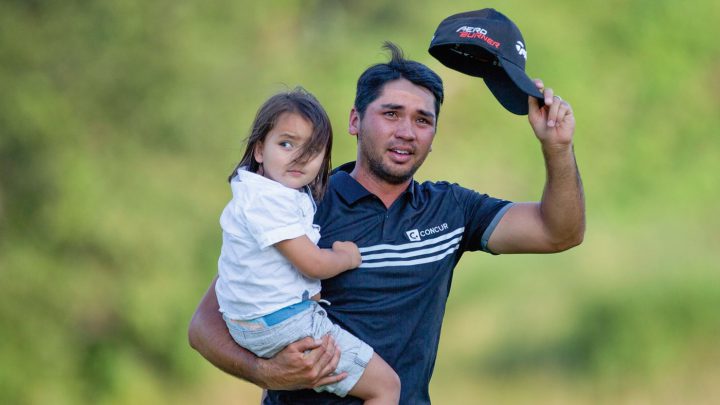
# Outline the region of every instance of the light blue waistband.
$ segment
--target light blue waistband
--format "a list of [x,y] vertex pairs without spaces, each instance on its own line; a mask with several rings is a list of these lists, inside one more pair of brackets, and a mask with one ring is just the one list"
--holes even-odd
[[251,322],[263,322],[267,326],[272,326],[290,318],[309,308],[315,301],[309,300],[304,300],[304,301],[284,307],[276,311],[261,317],[248,321]]

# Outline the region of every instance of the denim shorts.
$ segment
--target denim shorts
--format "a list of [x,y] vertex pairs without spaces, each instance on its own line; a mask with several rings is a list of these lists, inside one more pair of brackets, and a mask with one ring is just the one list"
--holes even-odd
[[230,333],[235,341],[241,346],[249,350],[259,357],[270,358],[291,343],[309,336],[318,339],[329,333],[334,339],[341,351],[341,355],[335,373],[347,372],[347,377],[339,382],[315,388],[317,392],[329,392],[344,398],[360,378],[373,354],[373,349],[363,341],[331,322],[327,317],[327,313],[316,301],[311,301],[306,309],[276,324],[269,325],[260,318],[249,322],[232,320],[224,317]]

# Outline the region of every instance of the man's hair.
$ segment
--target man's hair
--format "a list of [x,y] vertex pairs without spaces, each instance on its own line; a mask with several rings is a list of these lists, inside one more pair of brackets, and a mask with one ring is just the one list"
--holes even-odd
[[369,104],[379,97],[384,85],[388,82],[403,78],[414,84],[428,89],[434,95],[436,120],[444,97],[443,84],[441,78],[433,71],[422,63],[405,59],[402,50],[391,42],[387,41],[383,43],[383,48],[391,52],[391,60],[386,63],[375,64],[364,71],[358,79],[355,102],[354,106],[361,119]]

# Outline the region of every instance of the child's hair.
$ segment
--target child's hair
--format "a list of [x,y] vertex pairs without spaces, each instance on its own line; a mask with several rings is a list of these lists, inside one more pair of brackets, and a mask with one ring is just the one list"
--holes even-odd
[[315,200],[321,200],[326,190],[331,166],[330,160],[332,145],[332,127],[328,115],[317,99],[313,95],[303,88],[299,86],[292,90],[281,92],[270,97],[258,110],[247,139],[245,152],[242,158],[227,180],[230,182],[239,167],[246,166],[248,171],[255,173],[260,169],[260,164],[254,159],[254,151],[258,143],[264,142],[268,133],[272,130],[283,113],[295,113],[307,120],[312,126],[312,135],[295,157],[294,161],[307,161],[324,149],[325,155],[318,174],[309,186]]

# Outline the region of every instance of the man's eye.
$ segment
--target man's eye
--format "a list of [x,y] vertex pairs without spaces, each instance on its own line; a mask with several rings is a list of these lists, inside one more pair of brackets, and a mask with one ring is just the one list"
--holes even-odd
[[419,117],[416,121],[421,125],[427,126],[431,126],[433,125],[433,121],[430,119],[423,117]]
[[389,111],[384,113],[384,115],[388,117],[393,118],[397,117],[397,113],[394,111]]

